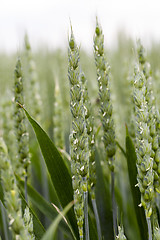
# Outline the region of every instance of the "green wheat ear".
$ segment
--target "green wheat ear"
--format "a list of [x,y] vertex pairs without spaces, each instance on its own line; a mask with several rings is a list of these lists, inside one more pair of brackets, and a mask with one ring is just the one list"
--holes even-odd
[[7,146],[8,150],[8,154],[11,161],[12,165],[15,165],[15,159],[17,154],[16,151],[16,143],[15,145],[16,139],[14,129],[14,119],[13,115],[14,108],[13,110],[14,105],[11,99],[11,94],[9,94],[2,104],[2,110],[1,110],[3,133],[3,138]]
[[148,123],[150,131],[150,140],[152,147],[152,153],[151,157],[153,158],[153,166],[154,180],[154,184],[153,182],[155,192],[157,191],[159,194],[160,190],[160,170],[159,172],[160,164],[160,144],[159,137],[158,137],[160,132],[159,115],[156,104],[156,100],[153,91],[153,85],[152,72],[151,67],[149,62],[147,62],[146,54],[145,50],[139,39],[137,43],[137,52],[140,68],[144,75],[146,79],[146,99],[148,106],[148,113],[149,111],[148,119]]
[[104,56],[104,36],[102,32],[102,30],[97,19],[94,40],[94,53],[95,61],[97,72],[97,76],[99,91],[99,95],[101,106],[100,111],[100,115],[102,123],[104,135],[103,136],[103,140],[106,151],[108,164],[111,171],[114,171],[114,159],[116,151],[115,133],[114,120],[113,122],[112,111],[112,105],[110,95],[110,85],[109,81],[110,75],[110,67]]
[[81,79],[83,95],[83,103],[85,111],[85,119],[87,132],[88,138],[89,156],[89,174],[88,185],[88,189],[91,194],[91,198],[95,199],[95,191],[96,177],[95,158],[95,142],[94,123],[94,117],[92,116],[91,103],[88,94],[87,80],[84,73],[82,72],[80,75]]
[[115,129],[114,122],[112,114],[112,105],[110,95],[110,67],[107,61],[106,60],[104,53],[104,36],[102,32],[102,29],[99,24],[97,18],[96,21],[96,25],[94,37],[94,55],[96,67],[98,86],[99,90],[100,108],[100,116],[103,128],[103,142],[105,147],[107,163],[111,172],[111,188],[113,216],[113,224],[115,235],[117,234],[117,213],[115,197],[114,184],[115,178],[114,180],[115,158],[116,148],[115,133]]
[[135,108],[136,132],[136,148],[137,156],[138,180],[138,184],[141,194],[141,203],[146,211],[146,217],[150,217],[152,213],[152,201],[154,193],[153,182],[154,177],[153,172],[153,160],[151,155],[151,151],[152,147],[150,140],[150,131],[148,123],[148,119],[149,115],[148,106],[146,99],[146,79],[142,71],[140,71],[139,67],[136,67],[135,70],[134,93]]
[[17,174],[21,177],[27,176],[28,167],[30,163],[29,150],[29,135],[26,128],[26,121],[24,112],[21,107],[18,103],[20,103],[22,105],[24,104],[23,95],[23,81],[22,72],[21,63],[20,59],[18,59],[14,73],[14,78],[15,82],[14,87],[14,95],[15,109],[14,113],[15,125],[15,130],[17,142],[17,147],[18,151],[16,167]]
[[[14,175],[11,163],[9,159],[8,158],[8,151],[6,146],[2,138],[0,138],[0,163],[1,177],[3,189],[4,197],[4,201],[7,213],[9,220],[9,227],[10,227],[13,239],[23,239],[34,240],[35,238],[33,232],[32,216],[28,213],[27,221],[24,222],[24,219],[22,213],[22,207],[21,200],[19,196],[19,192]],[[28,211],[30,210],[25,210]]]
[[124,231],[123,227],[119,226],[118,227],[118,235],[116,236],[116,240],[127,240],[126,236],[124,235]]
[[[81,81],[80,77],[79,58],[79,49],[76,45],[72,29],[71,27],[71,35],[69,40],[68,59],[68,76],[70,84],[70,108],[72,115],[72,132],[70,137],[71,159],[72,181],[73,185],[75,205],[74,208],[78,226],[79,230],[80,239],[83,239],[83,229],[84,215],[87,214],[88,216],[87,204],[88,206],[87,197],[88,188],[89,166],[89,155],[88,140],[86,124],[85,117],[85,110],[83,102],[84,97],[83,94]],[[87,219],[85,219],[85,224],[88,224]],[[89,234],[89,231],[87,229],[86,234]],[[86,206],[85,212],[84,214],[84,209]],[[88,235],[86,239],[89,239]]]
[[36,68],[36,64],[34,60],[32,55],[32,51],[28,36],[26,33],[24,40],[25,44],[26,68],[26,83],[27,83],[26,87],[28,91],[26,91],[26,93],[28,98],[27,100],[31,110],[31,113],[35,118],[39,123],[41,120],[41,107],[42,101],[41,103],[40,89]]

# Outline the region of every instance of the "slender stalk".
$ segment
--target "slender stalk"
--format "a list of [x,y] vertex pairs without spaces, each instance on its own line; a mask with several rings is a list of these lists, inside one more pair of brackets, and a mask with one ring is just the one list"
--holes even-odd
[[152,233],[151,222],[150,218],[151,217],[147,218],[148,230],[148,240],[152,240]]
[[96,221],[97,230],[98,234],[98,239],[101,240],[102,238],[101,229],[100,225],[100,221],[97,208],[96,200],[94,199],[92,199],[92,204],[93,208]]
[[27,185],[28,176],[26,174],[24,184],[25,196],[25,200],[28,204],[28,198]]
[[118,234],[117,223],[117,211],[116,207],[115,192],[114,188],[115,184],[115,180],[114,173],[115,172],[111,171],[111,189],[112,205],[113,221],[114,233],[114,237]]
[[[89,231],[88,216],[88,191],[86,187],[83,191],[84,201],[84,212],[85,228],[85,240],[89,240]],[[83,179],[83,186],[87,186],[87,179],[85,176]]]
[[[42,179],[43,179],[42,184],[42,191],[43,195],[48,202],[49,200],[49,196],[48,181],[47,174],[45,170],[44,171],[45,167],[45,164],[43,159],[42,158],[41,156],[40,159],[40,167]],[[45,215],[44,218],[44,222],[45,226],[48,226],[49,222],[49,220]]]

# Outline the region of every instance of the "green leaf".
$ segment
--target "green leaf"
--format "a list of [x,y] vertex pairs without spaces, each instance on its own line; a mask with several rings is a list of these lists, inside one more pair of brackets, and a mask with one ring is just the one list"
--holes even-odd
[[[32,204],[37,208],[46,216],[50,219],[53,220],[57,217],[57,212],[54,207],[41,196],[30,184],[27,184],[27,190],[29,198]],[[68,227],[64,221],[61,221],[60,225],[59,225],[62,230],[69,236],[71,236],[70,231]],[[24,187],[24,181],[17,177],[21,190],[24,191],[23,185]]]
[[139,231],[141,236],[141,239],[145,240],[148,239],[148,229],[146,220],[145,213],[143,208],[138,206],[140,204],[141,200],[141,195],[138,187],[135,187],[137,183],[137,170],[136,166],[137,158],[133,142],[129,135],[128,130],[126,132],[126,152],[128,169],[130,185],[133,199],[135,212],[136,214],[137,222],[139,227]]
[[118,141],[116,141],[116,143],[119,148],[125,157],[126,157],[126,153],[122,146],[120,145]]
[[26,209],[26,205],[28,207],[30,212],[32,216],[33,222],[33,228],[34,234],[37,240],[40,240],[44,234],[45,232],[45,230],[42,224],[39,219],[35,213],[25,200],[25,199],[22,193],[21,192],[19,193],[22,200],[22,203]]
[[[3,203],[4,198],[3,200],[4,195],[3,197],[3,191],[2,184],[0,184],[0,199]],[[0,180],[1,178],[1,171],[0,173]]]
[[62,219],[64,219],[64,217],[69,210],[73,205],[73,201],[67,205],[62,212],[58,215],[49,228],[42,238],[42,240],[54,240],[55,238],[57,229],[59,224]]
[[101,225],[102,237],[104,237],[104,239],[108,239],[112,240],[114,239],[113,226],[113,220],[112,213],[111,200],[110,191],[109,187],[105,184],[105,180],[103,174],[102,168],[100,162],[100,158],[97,150],[96,152],[96,159],[95,157],[96,163],[96,173],[97,177],[96,190],[96,197],[97,205],[99,213],[100,221]]
[[90,212],[88,216],[89,224],[89,233],[90,239],[95,240],[99,239],[98,238],[97,232],[96,229],[95,224],[92,220],[90,214]]
[[2,220],[3,225],[3,229],[5,240],[12,240],[12,236],[10,230],[9,231],[8,219],[7,215],[6,210],[1,200],[0,201],[0,209]]
[[[45,161],[53,184],[60,202],[63,209],[66,205],[72,201],[73,201],[73,193],[71,176],[70,175],[67,168],[61,155],[55,146],[46,133],[39,125],[29,114],[24,108],[27,117],[31,124],[34,130],[41,149]],[[72,229],[78,240],[79,238],[78,229],[76,220],[73,208],[71,208],[69,212],[67,214],[68,221],[69,221],[72,227]]]

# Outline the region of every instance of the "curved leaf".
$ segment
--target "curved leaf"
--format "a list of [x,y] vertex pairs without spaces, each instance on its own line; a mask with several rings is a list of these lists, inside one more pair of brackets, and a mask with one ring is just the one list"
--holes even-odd
[[45,230],[42,224],[37,216],[30,206],[29,206],[21,192],[20,191],[20,196],[22,200],[22,204],[26,207],[26,206],[28,207],[31,214],[32,214],[33,224],[33,230],[36,240],[40,240],[43,235],[44,235],[45,231]]
[[[62,207],[64,208],[67,204],[73,201],[73,195],[72,182],[71,177],[67,168],[61,155],[55,146],[46,133],[39,125],[29,114],[24,108],[26,115],[34,130],[41,149],[49,173],[53,184],[60,202]],[[69,221],[72,227],[72,229],[78,240],[79,238],[78,229],[76,220],[73,208],[71,208],[69,212],[67,214],[68,221]]]
[[[29,198],[32,204],[38,208],[43,214],[52,220],[54,220],[57,216],[57,212],[54,207],[41,196],[30,184],[27,184],[27,190]],[[70,231],[68,227],[64,221],[61,221],[60,225],[59,225],[62,230],[68,235],[71,236]],[[20,185],[21,190],[23,191],[24,181],[20,179],[17,177],[18,180]]]
[[64,217],[65,215],[73,205],[73,201],[67,205],[61,213],[59,213],[59,214],[53,222],[47,231],[42,238],[42,240],[54,240],[55,238],[57,229],[60,222]]
[[0,201],[0,215],[1,215],[0,217],[2,217],[2,223],[3,229],[2,229],[4,233],[5,240],[12,240],[12,237],[11,232],[9,228],[8,217],[7,215],[6,210],[1,200]]
[[118,141],[116,141],[116,143],[119,148],[125,157],[126,157],[126,152],[125,151]]
[[134,146],[132,140],[129,135],[127,130],[126,135],[126,150],[127,162],[128,168],[129,178],[131,189],[134,205],[134,207],[138,224],[141,237],[141,239],[145,240],[148,239],[148,229],[144,210],[143,208],[138,206],[140,204],[141,200],[141,195],[139,190],[138,187],[135,187],[137,183],[137,170],[136,166],[137,158]]

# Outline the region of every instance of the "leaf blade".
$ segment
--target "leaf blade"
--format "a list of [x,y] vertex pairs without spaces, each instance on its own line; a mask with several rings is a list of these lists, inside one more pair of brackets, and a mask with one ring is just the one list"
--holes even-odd
[[[60,202],[63,208],[68,204],[73,201],[73,193],[71,176],[70,175],[67,168],[61,155],[55,146],[46,133],[39,125],[29,114],[24,108],[27,117],[33,128],[37,138],[43,156],[51,178],[53,184]],[[78,228],[73,208],[71,208],[67,214],[67,217],[71,225],[75,235],[79,240]]]
[[[29,184],[27,184],[27,188],[29,199],[33,205],[37,208],[46,216],[50,219],[53,220],[57,217],[57,212],[53,206],[48,202]],[[62,220],[60,223],[60,227],[66,234],[70,236],[69,228],[67,226]],[[21,190],[24,191],[23,187],[25,182],[17,177]]]
[[41,222],[31,207],[29,206],[21,192],[20,191],[20,196],[24,205],[28,207],[32,217],[33,225],[33,231],[36,238],[36,240],[40,240],[43,235],[45,232],[45,230]]
[[67,205],[61,213],[62,214],[58,214],[58,215],[49,228],[42,238],[42,240],[53,240],[55,237],[56,232],[59,224],[62,219],[63,219],[65,215],[73,205],[73,201]]

